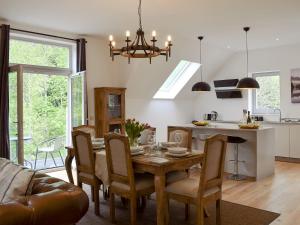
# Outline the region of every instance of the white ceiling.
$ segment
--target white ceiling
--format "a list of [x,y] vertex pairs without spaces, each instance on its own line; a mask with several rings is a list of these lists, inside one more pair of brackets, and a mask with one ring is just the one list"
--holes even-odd
[[[229,46],[234,50],[239,50],[244,49],[244,34],[242,30],[243,26],[248,25],[252,27],[249,36],[249,46],[251,49],[290,44],[300,42],[300,0],[143,0],[143,24],[146,32],[156,29],[158,34],[162,36],[160,39],[164,39],[166,34],[172,34],[175,42],[177,37],[181,36],[185,38],[194,38],[200,34],[206,36],[206,40],[212,44],[225,48]],[[46,1],[36,0],[0,0],[0,18],[12,22],[78,34],[96,35],[105,37],[112,33],[118,36],[123,35],[125,30],[135,31],[137,27],[137,6],[138,0],[64,0],[50,0]]]

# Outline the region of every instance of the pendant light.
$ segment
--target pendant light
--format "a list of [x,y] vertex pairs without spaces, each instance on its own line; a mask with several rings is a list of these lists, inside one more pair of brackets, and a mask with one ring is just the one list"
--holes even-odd
[[248,48],[248,34],[247,36],[249,29],[250,31],[250,27],[244,27],[243,30],[245,31],[246,35],[246,62],[247,68],[246,73],[247,71],[247,77],[243,78],[238,82],[237,87],[239,89],[256,89],[260,88],[259,84],[256,80],[251,77],[249,77],[249,65]]
[[202,51],[201,46],[201,41],[202,41],[204,37],[203,36],[199,36],[198,38],[200,41],[200,69],[201,81],[194,84],[192,88],[192,91],[210,91],[211,89],[210,85],[208,83],[204,82],[203,81],[203,74],[201,60],[201,49]]

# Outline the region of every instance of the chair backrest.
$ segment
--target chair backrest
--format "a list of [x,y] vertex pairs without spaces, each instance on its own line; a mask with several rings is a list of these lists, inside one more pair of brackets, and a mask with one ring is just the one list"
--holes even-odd
[[188,128],[178,127],[168,127],[168,141],[173,142],[178,142],[177,137],[179,135],[181,136],[181,140],[180,141],[179,146],[182,147],[188,148],[189,151],[191,151],[192,145],[192,129]]
[[89,133],[91,136],[91,138],[95,138],[96,136],[96,130],[95,126],[89,125],[80,125],[82,126],[74,127],[73,126],[73,131],[79,130],[85,132],[85,133]]
[[94,175],[95,173],[95,161],[92,144],[91,139],[91,135],[88,133],[83,132],[83,131],[78,130],[72,132],[72,137],[73,145],[75,152],[75,156],[77,168],[77,173],[82,172]]
[[210,137],[206,139],[205,143],[204,154],[205,154],[204,159],[202,163],[201,174],[198,193],[201,198],[206,190],[217,187],[221,190],[223,178],[225,157],[227,145],[227,136],[222,135],[218,134]]
[[107,162],[109,178],[109,183],[116,182],[122,183],[128,185],[132,188],[134,188],[134,175],[131,157],[130,148],[128,137],[118,134],[109,133],[104,136],[105,142],[105,146]]
[[[140,139],[140,143],[141,145],[145,145],[149,144],[151,137],[152,136],[154,135],[155,137],[156,133],[156,128],[152,127],[148,128],[142,131],[141,134]],[[154,139],[153,141],[155,141]]]

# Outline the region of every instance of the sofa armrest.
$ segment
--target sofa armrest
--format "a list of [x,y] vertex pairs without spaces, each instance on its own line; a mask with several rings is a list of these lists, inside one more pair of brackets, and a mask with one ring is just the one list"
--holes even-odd
[[0,204],[0,225],[17,225],[15,224],[30,225],[31,223],[31,217],[33,213],[32,209],[20,203],[16,202],[8,202],[10,203]]
[[53,225],[53,219],[55,219],[55,224],[74,224],[78,222],[86,212],[89,206],[89,201],[87,196],[79,187],[72,186],[71,190],[65,190],[55,189],[51,191],[41,193],[30,196],[28,200],[28,206],[34,209],[34,221],[37,221],[36,224]]

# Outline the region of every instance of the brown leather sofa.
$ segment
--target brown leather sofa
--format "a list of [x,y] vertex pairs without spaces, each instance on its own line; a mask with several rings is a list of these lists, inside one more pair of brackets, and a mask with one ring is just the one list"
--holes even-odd
[[36,173],[32,181],[32,191],[30,196],[28,196],[16,199],[12,202],[4,204],[0,204],[0,225],[68,225],[75,224],[84,216],[88,209],[89,201],[87,196],[84,191],[80,188],[56,178],[51,177],[45,174]]

